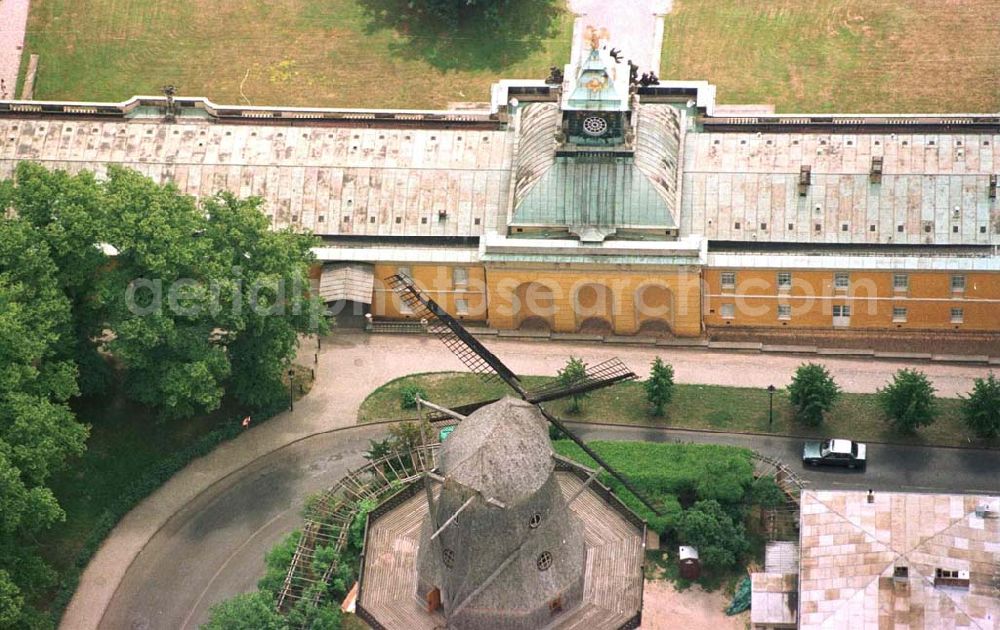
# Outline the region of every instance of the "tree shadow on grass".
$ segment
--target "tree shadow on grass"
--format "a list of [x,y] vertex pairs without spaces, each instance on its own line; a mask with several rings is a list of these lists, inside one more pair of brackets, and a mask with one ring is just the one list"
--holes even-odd
[[421,59],[440,70],[501,70],[530,57],[559,33],[558,18],[563,12],[561,0],[508,0],[492,3],[488,6],[462,3],[453,16],[446,17],[423,8],[426,2],[406,0],[359,0],[367,20],[366,33],[371,34],[387,28],[395,31],[398,39],[389,46],[392,53],[404,58],[413,57]]

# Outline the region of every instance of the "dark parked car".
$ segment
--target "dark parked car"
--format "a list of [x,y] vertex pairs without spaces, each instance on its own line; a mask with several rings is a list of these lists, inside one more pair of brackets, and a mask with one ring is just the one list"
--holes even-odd
[[821,441],[809,441],[805,443],[803,450],[803,463],[812,466],[827,465],[862,469],[866,468],[866,445],[846,439],[830,439]]

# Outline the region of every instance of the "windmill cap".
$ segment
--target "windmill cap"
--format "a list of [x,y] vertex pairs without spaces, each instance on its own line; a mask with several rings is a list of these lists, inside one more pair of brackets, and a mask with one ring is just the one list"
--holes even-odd
[[548,480],[554,468],[547,423],[539,410],[532,404],[509,396],[479,409],[462,421],[442,446],[441,474],[451,480],[481,493],[484,498],[493,498],[510,505],[535,493]]

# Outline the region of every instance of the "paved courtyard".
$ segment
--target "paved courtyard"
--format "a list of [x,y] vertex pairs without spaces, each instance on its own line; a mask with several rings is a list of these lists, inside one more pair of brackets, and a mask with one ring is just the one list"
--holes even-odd
[[7,99],[13,99],[21,58],[29,7],[29,0],[0,0],[0,80],[4,81],[0,87],[0,100]]
[[610,2],[606,0],[568,0],[569,9],[578,16],[574,24],[574,35],[572,51],[573,59],[578,59],[583,45],[583,34],[587,26],[608,29],[610,46],[621,49],[623,57],[638,65],[640,74],[651,70],[658,74],[660,70],[661,45],[663,36],[663,16],[671,10],[672,0],[619,0]]

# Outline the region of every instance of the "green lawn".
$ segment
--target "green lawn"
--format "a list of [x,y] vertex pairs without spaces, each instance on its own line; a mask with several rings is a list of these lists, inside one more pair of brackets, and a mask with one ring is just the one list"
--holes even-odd
[[118,101],[136,94],[157,94],[164,84],[175,84],[181,94],[207,96],[216,102],[230,104],[420,108],[441,107],[452,101],[489,101],[489,85],[500,77],[545,78],[550,65],[566,63],[570,53],[572,18],[557,0],[521,0],[494,26],[467,24],[457,33],[442,31],[439,25],[412,12],[406,0],[229,0],[211,3],[198,0],[32,0],[25,52],[40,54],[36,98]]
[[963,2],[941,2],[937,0],[741,0],[676,0],[665,21],[661,77],[671,79],[705,79],[717,85],[719,103],[773,103],[779,112],[993,112],[1000,109],[1000,23],[996,0],[970,0]]
[[[578,415],[568,414],[566,401],[549,402],[546,407],[567,420],[633,425],[743,432],[755,432],[804,437],[843,436],[858,440],[915,444],[1000,446],[1000,441],[986,443],[971,437],[960,418],[960,399],[938,399],[940,415],[935,423],[922,429],[915,436],[905,436],[891,431],[872,394],[842,394],[832,412],[821,427],[813,428],[795,422],[785,390],[779,390],[774,397],[774,421],[769,427],[767,392],[761,389],[679,384],[675,386],[674,398],[664,418],[651,417],[641,382],[629,382],[594,392],[583,404],[583,412]],[[476,375],[453,373],[434,373],[404,377],[390,382],[375,390],[364,402],[359,411],[359,422],[415,417],[415,411],[400,409],[400,389],[414,381],[426,390],[428,400],[447,406],[455,406],[498,397],[510,392],[503,383],[483,383]],[[546,377],[528,377],[529,387],[544,381]]]

